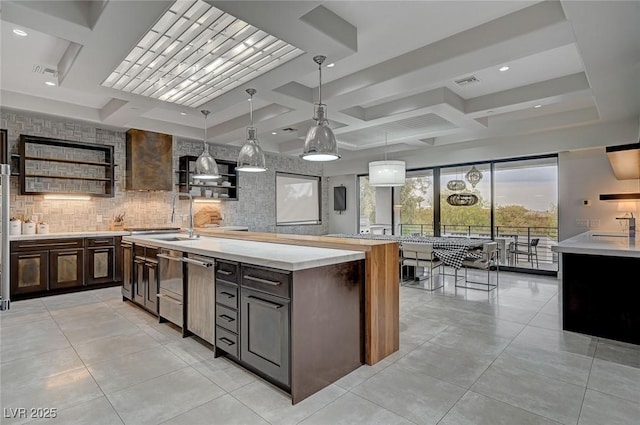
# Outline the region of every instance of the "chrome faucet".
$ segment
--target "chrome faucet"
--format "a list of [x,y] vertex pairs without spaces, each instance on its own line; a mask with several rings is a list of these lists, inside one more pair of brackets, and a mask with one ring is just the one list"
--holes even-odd
[[180,196],[184,196],[188,197],[190,201],[189,203],[190,225],[189,230],[188,228],[189,233],[188,235],[189,239],[197,239],[200,235],[194,235],[194,224],[193,201],[193,196],[189,193],[184,193],[178,192],[174,194],[172,205],[171,223],[174,223],[175,219],[175,213],[176,201]]
[[628,235],[630,239],[635,240],[636,232],[636,219],[633,215],[633,213],[630,213],[632,217],[619,217],[615,219],[622,220],[628,220]]

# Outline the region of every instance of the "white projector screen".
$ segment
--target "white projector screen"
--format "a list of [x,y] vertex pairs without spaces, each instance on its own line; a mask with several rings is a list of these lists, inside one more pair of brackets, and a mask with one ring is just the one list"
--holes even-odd
[[316,224],[321,223],[320,214],[320,177],[289,174],[280,173],[276,173],[276,225],[285,225]]

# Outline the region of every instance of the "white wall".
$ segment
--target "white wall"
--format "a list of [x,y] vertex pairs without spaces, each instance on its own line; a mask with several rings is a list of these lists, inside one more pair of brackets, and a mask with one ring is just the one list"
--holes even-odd
[[[358,219],[358,206],[357,201],[358,197],[357,188],[357,177],[354,173],[350,175],[338,176],[331,177],[327,179],[329,188],[328,192],[329,204],[329,233],[352,234],[358,233],[357,223]],[[333,188],[343,185],[346,189],[346,198],[347,196],[346,210],[341,212],[334,211],[333,196]]]
[[392,187],[375,187],[376,195],[376,214],[375,218],[376,224],[382,224],[391,226],[392,222]]
[[[609,193],[640,192],[640,180],[617,180],[614,175],[604,148],[595,148],[581,151],[563,152],[559,154],[559,192],[559,240],[565,239],[588,230],[621,231],[620,222],[614,218],[624,216],[624,211],[618,211],[619,203],[613,202],[599,201],[599,195]],[[587,206],[583,205],[583,200],[589,200],[591,205]],[[636,203],[636,209],[640,209],[640,203]]]

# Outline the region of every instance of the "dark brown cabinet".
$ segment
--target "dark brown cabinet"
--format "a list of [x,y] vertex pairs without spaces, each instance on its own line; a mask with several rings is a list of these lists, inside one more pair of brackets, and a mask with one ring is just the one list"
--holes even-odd
[[243,265],[241,267],[241,282],[240,359],[286,388],[290,388],[290,284],[291,274],[257,266]]
[[92,285],[115,281],[116,255],[116,237],[100,237],[98,238],[87,238],[86,249],[86,285]]
[[156,315],[158,314],[157,301],[158,287],[159,289],[157,249],[136,244],[134,245],[133,276],[132,301]]
[[38,252],[30,252],[12,253],[10,257],[11,259],[11,290],[12,296],[29,293],[46,291],[48,288],[48,251],[40,251]]
[[219,354],[221,350],[234,358],[239,358],[239,316],[238,312],[239,302],[239,296],[238,279],[240,265],[236,262],[217,259],[215,265],[215,299],[216,303],[215,310],[215,339],[216,353]]
[[122,260],[118,261],[117,253],[120,249],[120,237],[107,237],[79,238],[63,238],[55,239],[37,238],[11,242],[11,285],[12,297],[16,300],[86,289],[93,287],[117,285],[121,282],[123,271],[118,271],[117,267],[123,268]]
[[133,278],[133,245],[128,242],[121,242],[122,262],[122,267],[121,265],[122,273],[121,272],[123,285],[122,288],[122,297],[128,299],[132,300]]
[[[20,295],[43,295],[51,291],[82,286],[84,282],[83,274],[84,260],[84,239],[71,238],[73,239],[39,239],[16,241],[11,241],[11,290],[13,299],[21,299]],[[25,296],[21,298],[29,298]]]
[[75,249],[54,249],[49,252],[50,276],[49,285],[49,289],[55,289],[82,286],[84,283],[83,273],[84,269],[84,248],[79,248]]

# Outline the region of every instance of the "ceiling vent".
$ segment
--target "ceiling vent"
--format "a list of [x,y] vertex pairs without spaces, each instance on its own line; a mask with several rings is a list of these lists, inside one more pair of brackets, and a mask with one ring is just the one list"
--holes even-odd
[[43,75],[50,77],[56,77],[59,75],[58,74],[57,70],[43,66],[44,65],[36,65],[38,64],[34,65],[32,71],[35,73]]
[[472,75],[458,80],[453,81],[457,84],[461,86],[463,86],[471,84],[477,83],[480,81],[476,77]]

